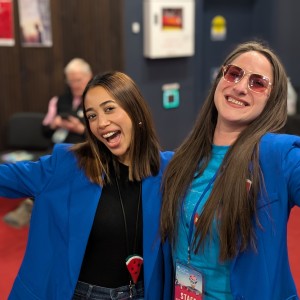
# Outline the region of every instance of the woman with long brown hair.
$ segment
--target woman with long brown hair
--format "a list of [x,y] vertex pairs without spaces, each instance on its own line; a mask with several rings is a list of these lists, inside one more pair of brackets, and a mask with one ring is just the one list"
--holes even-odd
[[276,133],[285,125],[287,117],[287,77],[283,65],[273,51],[263,43],[251,41],[240,44],[230,53],[221,66],[192,131],[176,152],[167,168],[163,182],[163,203],[161,217],[161,234],[163,239],[169,238],[172,243],[174,264],[176,272],[175,294],[179,285],[181,291],[188,281],[187,274],[193,277],[193,288],[187,286],[186,293],[202,294],[203,299],[246,299],[267,300],[298,299],[288,262],[286,229],[289,214],[292,207],[300,204],[300,137]]
[[161,205],[161,194],[160,189],[162,173],[172,154],[168,152],[161,152],[150,111],[142,95],[133,80],[122,72],[109,72],[95,76],[88,84],[83,94],[83,108],[86,127],[87,141],[76,145],[62,144],[56,145],[52,154],[41,158],[36,162],[22,162],[0,166],[0,196],[13,198],[33,197],[34,201],[27,248],[21,267],[13,286],[9,299],[94,299],[134,299],[163,300],[171,298],[171,283],[172,265],[169,246],[161,243],[159,235],[159,217]]

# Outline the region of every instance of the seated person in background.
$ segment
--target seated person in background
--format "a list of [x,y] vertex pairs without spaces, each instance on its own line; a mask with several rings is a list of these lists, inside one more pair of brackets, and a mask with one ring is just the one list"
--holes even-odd
[[83,113],[81,105],[82,101],[81,97],[84,89],[88,82],[92,77],[92,73],[90,65],[87,62],[80,58],[73,58],[66,66],[64,70],[66,81],[68,86],[66,92],[62,95],[53,97],[49,102],[48,111],[43,121],[43,132],[46,137],[52,138],[53,143],[58,143],[62,142],[73,143],[82,142],[84,139],[84,134]]
[[[92,77],[92,73],[90,65],[87,62],[80,58],[73,58],[66,66],[64,70],[65,75],[68,86],[64,95],[53,97],[49,102],[48,111],[43,121],[42,128],[43,132],[46,137],[52,138],[53,143],[59,143],[63,142],[70,143],[76,143],[84,141],[84,134],[83,113],[81,105],[82,101],[82,94],[86,85]],[[29,224],[33,202],[31,198],[26,198],[17,208],[9,212],[4,216],[3,220],[8,224],[15,227],[21,227]]]

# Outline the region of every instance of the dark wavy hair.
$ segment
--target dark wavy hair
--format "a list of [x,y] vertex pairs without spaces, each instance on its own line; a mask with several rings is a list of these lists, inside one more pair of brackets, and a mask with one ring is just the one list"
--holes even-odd
[[[256,203],[259,192],[263,190],[263,178],[259,164],[259,141],[266,132],[277,132],[285,125],[287,117],[287,77],[283,66],[279,59],[269,47],[260,42],[250,41],[238,45],[226,59],[220,68],[217,76],[206,99],[190,134],[176,151],[174,156],[166,170],[163,182],[163,203],[161,215],[161,236],[164,241],[167,237],[176,244],[176,238],[178,215],[185,194],[194,178],[195,173],[202,174],[211,157],[214,132],[217,121],[218,113],[214,103],[214,94],[217,86],[222,76],[222,66],[230,63],[241,54],[251,51],[258,52],[267,58],[273,68],[273,79],[271,91],[269,98],[261,114],[254,120],[243,131],[229,149],[222,163],[222,173],[217,177],[212,191],[197,222],[193,246],[195,253],[204,247],[204,240],[211,232],[213,219],[217,214],[220,221],[218,229],[220,238],[220,260],[232,259],[239,251],[243,251],[250,245],[255,248],[256,242],[253,228],[254,224],[253,219],[260,225],[256,217]],[[245,186],[246,179],[252,179],[251,193],[247,193]],[[251,164],[251,173],[248,171]]]

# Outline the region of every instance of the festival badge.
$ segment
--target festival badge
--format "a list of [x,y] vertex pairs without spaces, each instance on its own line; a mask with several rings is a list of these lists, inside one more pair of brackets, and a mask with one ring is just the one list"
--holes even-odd
[[174,300],[203,300],[203,277],[201,273],[191,267],[181,263],[176,262],[176,278],[175,283]]

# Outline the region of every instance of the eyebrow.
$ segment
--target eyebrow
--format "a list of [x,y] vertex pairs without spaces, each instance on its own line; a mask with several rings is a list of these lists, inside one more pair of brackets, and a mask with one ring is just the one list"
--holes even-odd
[[[103,102],[98,106],[102,107],[106,105],[107,104],[112,102],[113,103],[117,103],[113,100],[108,100]],[[88,108],[84,111],[86,112],[93,111],[93,108]]]

